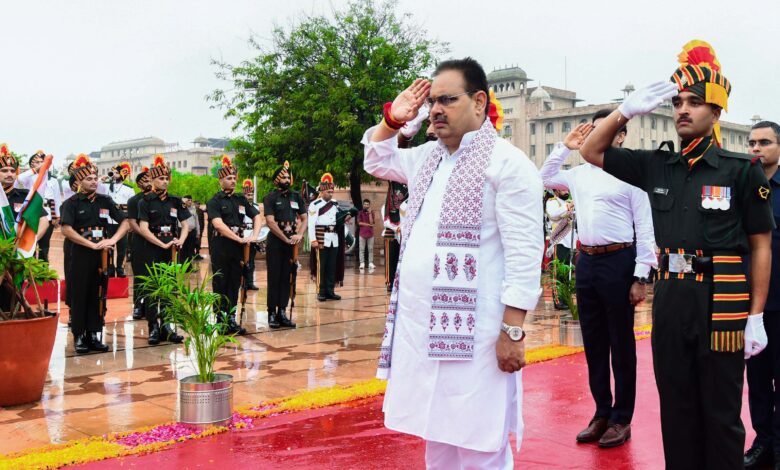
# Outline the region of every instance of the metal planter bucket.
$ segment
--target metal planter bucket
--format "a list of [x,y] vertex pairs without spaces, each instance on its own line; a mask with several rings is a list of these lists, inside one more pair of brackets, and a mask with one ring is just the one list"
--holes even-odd
[[561,345],[579,347],[583,346],[582,332],[579,320],[567,319],[561,318],[559,329],[559,337]]
[[201,383],[197,375],[187,377],[180,380],[179,403],[179,422],[187,424],[205,427],[209,425],[224,425],[228,423],[232,415],[233,393],[232,376],[227,374],[215,374],[215,382]]

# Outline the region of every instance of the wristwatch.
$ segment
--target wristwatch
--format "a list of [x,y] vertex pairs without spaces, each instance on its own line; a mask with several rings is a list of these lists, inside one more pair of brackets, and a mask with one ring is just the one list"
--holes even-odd
[[526,334],[522,328],[518,326],[511,326],[503,322],[502,321],[501,331],[505,332],[509,337],[513,341],[517,342],[521,341],[525,338]]
[[643,285],[647,285],[652,283],[652,281],[650,278],[646,277],[642,277],[634,276],[634,282],[637,282]]

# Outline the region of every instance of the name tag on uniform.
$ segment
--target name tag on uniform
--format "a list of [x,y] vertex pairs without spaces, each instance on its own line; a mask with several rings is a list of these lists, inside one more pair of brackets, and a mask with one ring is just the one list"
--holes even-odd
[[295,201],[291,201],[290,204],[291,208],[296,210],[299,209],[299,204]]
[[243,214],[242,215],[246,213],[245,206],[239,204],[238,209],[239,214]]
[[701,197],[701,207],[705,209],[724,210],[724,211],[730,209],[731,187],[711,186],[702,186]]
[[102,218],[109,218],[109,210],[107,209],[102,208],[100,209],[99,210],[99,217]]
[[14,203],[14,212],[18,213],[21,209],[22,205],[22,203]]
[[102,238],[103,236],[103,230],[101,229],[94,229],[91,231],[93,239],[94,238]]
[[177,216],[177,209],[175,208],[171,208],[170,211],[170,217],[176,218]]
[[171,226],[167,225],[163,226],[160,226],[160,233],[163,234],[170,234],[171,232]]
[[668,191],[670,191],[666,188],[662,188],[656,187],[653,192],[656,194],[664,195],[668,195]]

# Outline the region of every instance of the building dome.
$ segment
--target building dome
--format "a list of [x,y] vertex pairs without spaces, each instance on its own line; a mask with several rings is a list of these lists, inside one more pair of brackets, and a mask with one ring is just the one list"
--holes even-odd
[[550,94],[543,88],[539,86],[531,93],[530,98],[532,100],[550,100],[551,98]]
[[196,137],[193,141],[194,144],[199,145],[208,145],[209,143],[208,139],[207,139],[201,135],[201,136]]
[[487,75],[488,84],[499,82],[516,81],[526,82],[529,80],[525,71],[518,67],[510,67],[502,69],[495,70]]

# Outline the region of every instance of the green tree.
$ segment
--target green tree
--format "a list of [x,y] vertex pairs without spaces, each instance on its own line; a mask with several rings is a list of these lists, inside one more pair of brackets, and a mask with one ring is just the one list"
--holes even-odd
[[267,47],[251,37],[249,44],[260,55],[236,65],[214,61],[218,68],[217,76],[231,83],[231,90],[214,90],[207,98],[226,111],[226,118],[235,120],[233,130],[242,134],[231,141],[230,147],[237,152],[237,164],[244,175],[258,175],[265,183],[285,160],[289,160],[295,179],[295,187],[304,179],[317,183],[323,171],[331,172],[338,186],[350,185],[352,201],[359,206],[361,202],[360,183],[371,179],[362,169],[363,151],[360,139],[365,130],[379,122],[383,103],[390,101],[415,78],[432,69],[438,56],[447,51],[447,45],[430,38],[428,33],[413,21],[410,14],[396,15],[393,2],[372,0],[352,0],[343,10],[334,10],[330,16],[305,16],[287,29],[276,27]]

